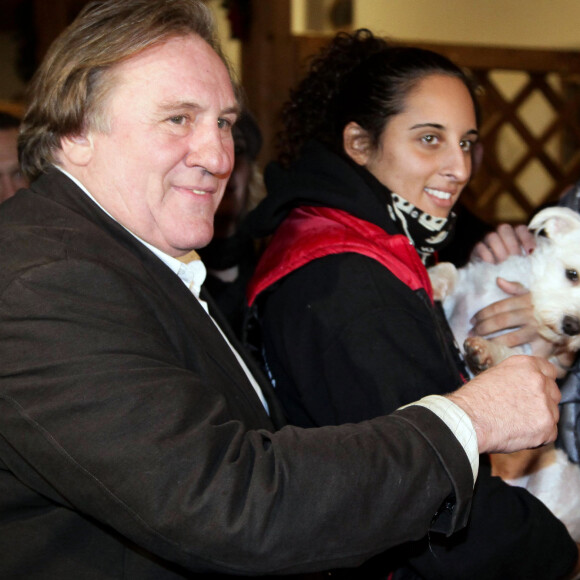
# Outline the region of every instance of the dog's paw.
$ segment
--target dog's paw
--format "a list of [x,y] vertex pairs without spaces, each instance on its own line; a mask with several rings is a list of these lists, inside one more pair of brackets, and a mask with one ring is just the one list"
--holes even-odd
[[453,264],[449,262],[442,262],[428,269],[428,271],[433,291],[434,300],[441,301],[454,292],[457,279],[457,270]]
[[464,345],[465,359],[471,369],[475,374],[481,372],[494,365],[493,364],[493,357],[490,348],[490,343],[486,340],[480,337],[470,337],[465,340]]

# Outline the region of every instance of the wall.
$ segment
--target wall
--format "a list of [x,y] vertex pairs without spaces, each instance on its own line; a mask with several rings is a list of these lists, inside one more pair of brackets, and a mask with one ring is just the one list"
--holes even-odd
[[240,64],[240,41],[235,39],[230,39],[230,24],[227,16],[227,12],[222,5],[222,0],[206,0],[206,4],[210,7],[214,15],[216,23],[218,28],[218,32],[223,51],[230,62],[235,73],[239,76]]
[[334,0],[292,0],[292,27],[294,32],[304,32],[305,30],[312,29],[317,31],[332,32],[332,25],[328,15]]
[[546,47],[551,48],[562,47],[580,50],[580,2],[576,0],[439,0],[435,2],[431,0],[354,0],[354,18],[356,27],[370,27],[377,33],[399,39],[437,42],[475,44],[492,44],[539,48]]

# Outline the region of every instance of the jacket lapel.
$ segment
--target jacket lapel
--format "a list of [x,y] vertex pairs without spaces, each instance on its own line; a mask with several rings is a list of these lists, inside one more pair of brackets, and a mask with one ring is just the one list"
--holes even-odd
[[[102,231],[104,235],[109,235],[138,261],[147,274],[147,283],[165,298],[175,313],[183,322],[186,328],[198,335],[199,341],[208,356],[220,366],[245,399],[249,400],[257,419],[266,428],[270,427],[262,404],[231,350],[210,318],[200,304],[174,272],[121,225],[111,218],[102,210],[64,174],[57,169],[53,169],[40,178],[40,184],[38,188],[33,187],[36,193],[81,215]],[[285,424],[280,406],[269,383],[238,341],[210,297],[204,291],[203,299],[207,301],[212,316],[247,365],[260,386],[268,403],[271,420],[277,428]],[[44,191],[50,192],[48,197]]]
[[[245,348],[237,338],[224,317],[215,304],[208,292],[202,289],[202,299],[207,301],[212,316],[227,337],[230,342],[240,355],[260,387],[268,404],[270,418],[277,430],[287,424],[283,409],[278,399],[270,382],[264,375],[258,364],[248,353]],[[239,367],[236,360],[236,367]]]

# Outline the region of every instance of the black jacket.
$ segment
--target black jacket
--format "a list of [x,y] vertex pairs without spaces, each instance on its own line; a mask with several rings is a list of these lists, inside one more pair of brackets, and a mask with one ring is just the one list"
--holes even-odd
[[[259,296],[256,309],[265,361],[290,422],[305,426],[335,425],[365,420],[389,412],[426,394],[445,394],[461,385],[460,367],[449,329],[437,306],[432,305],[424,290],[413,291],[377,261],[356,252],[320,257],[290,274]],[[405,560],[414,571],[398,572],[402,576],[449,579],[537,578],[543,580],[562,577],[577,559],[576,547],[563,526],[535,497],[492,476],[484,457],[467,531],[445,540],[434,536],[404,547],[389,556],[394,566],[398,559]],[[386,189],[369,174],[315,143],[311,143],[298,163],[286,171],[272,164],[265,174],[268,196],[250,218],[249,226],[264,235],[273,232],[293,206],[318,205],[341,209],[377,225],[392,234],[400,233],[386,212]]]
[[[472,476],[466,456],[448,428],[430,412],[416,406],[362,425],[316,430],[280,426],[275,399],[271,396],[269,417],[221,334],[179,278],[143,245],[110,218],[58,170],[53,170],[0,207],[0,578],[161,580],[187,577],[299,572],[354,565],[400,542],[421,537],[429,527],[450,533],[464,525],[470,507]],[[269,386],[255,371],[267,395]]]

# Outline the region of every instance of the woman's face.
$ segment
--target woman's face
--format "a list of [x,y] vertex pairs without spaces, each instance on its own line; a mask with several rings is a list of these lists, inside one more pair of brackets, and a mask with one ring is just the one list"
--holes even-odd
[[364,166],[382,183],[393,192],[398,194],[423,211],[437,217],[447,217],[471,175],[471,152],[478,136],[474,106],[468,89],[460,79],[440,74],[434,74],[424,78],[414,87],[407,97],[403,112],[391,118],[386,125],[376,149],[369,148],[364,157],[354,160]]

